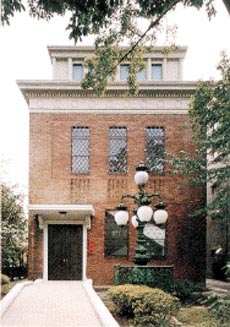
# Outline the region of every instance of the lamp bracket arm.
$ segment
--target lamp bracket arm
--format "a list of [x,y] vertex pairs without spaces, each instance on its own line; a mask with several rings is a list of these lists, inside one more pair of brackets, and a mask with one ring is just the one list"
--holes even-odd
[[154,194],[146,195],[147,199],[148,198],[158,197],[160,199],[161,198],[160,194],[156,193],[152,193]]
[[123,195],[121,198],[121,202],[122,201],[126,198],[130,198],[134,200],[135,204],[136,202],[137,204],[138,200],[137,196],[129,194],[125,194],[127,195]]

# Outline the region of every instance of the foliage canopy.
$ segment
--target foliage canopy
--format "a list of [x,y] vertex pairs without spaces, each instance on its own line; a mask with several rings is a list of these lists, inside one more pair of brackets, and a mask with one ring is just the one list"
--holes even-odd
[[23,266],[24,262],[24,257],[27,251],[27,220],[24,213],[23,206],[23,198],[22,194],[17,194],[14,187],[10,187],[5,184],[1,184],[1,204],[2,226],[2,270],[5,274],[13,276],[19,268]]
[[211,185],[214,194],[213,198],[206,209],[210,217],[214,219],[219,219],[224,222],[230,222],[230,58],[224,52],[218,67],[223,77],[217,82],[210,81],[208,82],[199,82],[191,104],[189,112],[195,145],[197,146],[195,158],[191,158],[186,152],[181,151],[180,157],[173,157],[171,162],[175,168],[174,173],[181,173],[189,178],[190,185],[201,185],[205,186],[207,182]]
[[[95,55],[87,63],[89,71],[83,83],[83,88],[92,88],[99,95],[103,95],[110,79],[113,79],[116,71],[116,67],[123,61],[127,59],[131,62],[129,69],[128,85],[132,96],[137,94],[136,74],[143,66],[141,49],[143,46],[152,48],[156,41],[156,33],[160,30],[163,19],[167,13],[175,9],[176,5],[181,4],[199,9],[205,5],[209,16],[215,15],[214,0],[106,0],[88,0],[84,1],[70,0],[27,0],[26,5],[23,4],[23,0],[2,0],[2,23],[8,24],[16,11],[20,12],[28,9],[31,16],[40,19],[51,19],[55,14],[60,15],[68,14],[70,17],[67,28],[70,32],[69,37],[77,43],[84,37],[90,35],[96,35],[95,48]],[[175,32],[175,27],[169,27],[166,32],[169,45],[173,42],[171,37]],[[128,45],[125,50],[121,48],[122,44]]]

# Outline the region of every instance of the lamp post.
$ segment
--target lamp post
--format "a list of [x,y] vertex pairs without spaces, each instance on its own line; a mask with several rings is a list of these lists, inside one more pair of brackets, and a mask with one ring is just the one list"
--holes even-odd
[[128,209],[126,205],[123,203],[126,198],[132,199],[137,206],[134,214],[131,219],[132,224],[138,231],[137,243],[137,247],[135,251],[135,255],[133,259],[134,263],[138,265],[146,265],[150,261],[151,257],[147,252],[146,241],[144,234],[144,228],[147,222],[148,224],[153,218],[154,224],[165,224],[168,218],[168,214],[164,207],[166,207],[163,202],[159,202],[159,203],[155,205],[155,211],[151,208],[150,204],[152,204],[155,197],[160,198],[160,195],[155,193],[149,194],[145,191],[144,187],[148,181],[148,177],[147,168],[142,162],[136,168],[136,173],[134,177],[135,182],[139,189],[138,195],[133,195],[127,194],[122,196],[120,204],[117,207],[117,211],[115,215],[115,220],[118,225],[122,226],[127,224],[129,219]]

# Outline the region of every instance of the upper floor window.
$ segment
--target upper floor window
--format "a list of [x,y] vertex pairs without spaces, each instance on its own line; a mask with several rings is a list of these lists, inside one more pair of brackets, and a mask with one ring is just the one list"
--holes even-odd
[[151,79],[157,81],[157,80],[161,80],[163,79],[163,75],[162,64],[152,64],[151,69]]
[[160,127],[147,127],[146,130],[146,161],[149,172],[155,174],[163,174],[164,172],[164,164],[165,142],[165,132],[164,128]]
[[73,127],[72,130],[72,173],[81,174],[85,174],[89,173],[89,152],[90,132],[88,127]]
[[118,225],[116,223],[114,217],[116,211],[108,211],[108,209],[105,213],[105,237],[104,242],[105,252],[105,256],[128,256],[128,225],[122,227],[122,228]]
[[[129,64],[124,64],[120,66],[120,80],[122,80],[126,81],[128,79],[129,73]],[[142,70],[137,72],[137,81],[142,81],[147,80],[147,73],[146,69],[144,69]]]
[[73,67],[73,80],[77,81],[81,81],[83,78],[83,65],[81,64],[74,64]]
[[138,71],[137,76],[137,81],[143,81],[147,80],[147,73],[146,69],[142,69],[144,70]]
[[124,127],[111,127],[109,130],[109,172],[113,174],[125,174],[127,169],[127,129]]
[[120,65],[120,80],[127,80],[129,75],[129,64],[122,64],[124,65]]

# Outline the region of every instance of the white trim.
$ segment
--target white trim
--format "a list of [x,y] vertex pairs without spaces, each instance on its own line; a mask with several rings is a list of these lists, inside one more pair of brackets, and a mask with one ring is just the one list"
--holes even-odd
[[[43,228],[43,278],[46,282],[48,279],[48,226],[52,224],[66,224],[75,225],[73,224],[82,225],[83,230],[82,233],[82,280],[86,280],[87,253],[87,229],[91,229],[91,218],[94,214],[94,209],[92,205],[86,204],[77,205],[65,204],[29,204],[28,209],[32,214],[37,216],[39,224],[39,228]],[[66,213],[63,215],[59,213],[62,211]]]
[[42,216],[40,215],[38,215],[38,220],[39,228],[42,229],[43,229],[44,220]]
[[73,80],[73,66],[72,68],[73,65],[72,58],[69,57],[68,60],[68,80]]
[[88,212],[92,215],[94,215],[94,209],[92,205],[86,204],[79,204],[75,205],[67,204],[29,204],[28,206],[28,210],[33,211],[37,211],[35,212],[41,211],[39,212],[46,211],[83,211]]
[[1,301],[1,315],[2,317],[4,313],[12,303],[14,300],[19,294],[25,286],[29,286],[33,284],[33,282],[32,281],[28,281],[26,282],[22,282],[15,285],[10,291]]
[[[62,92],[75,92],[74,96],[83,97],[90,96],[98,99],[98,97],[93,91],[87,90],[82,89],[80,82],[75,81],[71,80],[54,80],[18,80],[16,81],[22,93],[28,93],[32,96],[36,96],[40,91],[39,95],[44,96],[48,92],[52,92],[48,95],[53,97],[55,93]],[[197,85],[197,81],[184,81],[150,80],[151,81],[146,80],[139,83],[139,96],[151,98],[153,93],[161,90],[162,98],[167,91],[176,92],[180,92],[181,96],[185,95],[188,91],[194,93]],[[119,81],[111,83],[108,87],[104,97],[114,97],[117,99],[120,95],[120,97],[124,97],[128,89],[126,81]],[[162,60],[153,60],[150,64],[163,64]]]
[[82,271],[82,279],[84,282],[87,278],[86,276],[87,266],[87,226],[85,225],[83,225],[83,254]]
[[56,64],[56,58],[52,57],[52,74],[53,78],[57,77],[55,76],[56,72],[56,66],[57,62]]
[[63,221],[54,220],[48,221],[50,220],[45,220],[43,227],[43,279],[44,281],[48,281],[48,227],[49,225],[58,224],[68,224],[72,225],[76,224],[82,225],[82,276],[82,280],[84,281],[87,279],[86,274],[87,268],[86,270],[87,264],[87,225],[82,223],[81,224],[77,221],[67,221],[63,220]]
[[185,98],[157,98],[130,98],[124,99],[120,98],[116,99],[112,98],[102,98],[98,99],[94,98],[81,98],[74,100],[71,98],[34,98],[30,100],[30,113],[66,113],[99,114],[107,115],[122,114],[151,114],[149,115],[158,114],[179,114],[188,113],[189,104],[190,100]]
[[44,281],[48,281],[48,223],[46,220],[43,225],[43,279]]
[[102,326],[105,327],[120,327],[120,326],[109,311],[108,309],[100,298],[95,291],[92,286],[92,284],[91,280],[86,280],[83,284],[83,286],[89,297],[91,302],[99,317],[102,323]]
[[106,109],[96,110],[98,109],[92,110],[87,110],[81,109],[83,110],[75,109],[71,109],[67,110],[63,109],[34,109],[30,109],[30,113],[42,113],[61,114],[77,114],[75,113],[82,114],[96,114],[111,115],[132,114],[147,115],[145,114],[157,115],[161,114],[168,115],[177,114],[188,115],[188,111],[189,110],[185,109],[164,110],[125,110],[121,109],[113,110],[115,109],[108,110],[110,109]]
[[162,79],[165,80],[166,80],[167,76],[167,62],[166,58],[164,58],[162,64]]

